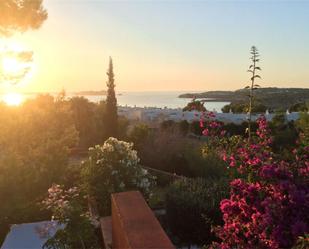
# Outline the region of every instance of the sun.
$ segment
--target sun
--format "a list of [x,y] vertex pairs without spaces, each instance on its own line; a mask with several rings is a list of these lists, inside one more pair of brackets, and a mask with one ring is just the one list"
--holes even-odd
[[2,59],[2,69],[5,74],[14,74],[18,73],[21,68],[21,64],[16,58],[6,57]]
[[9,93],[3,96],[3,100],[7,105],[12,106],[16,106],[20,105],[23,101],[23,96],[21,94],[17,93]]
[[28,79],[31,74],[33,67],[33,52],[16,46],[6,46],[2,48],[0,45],[0,83],[4,83],[14,85],[18,83],[24,82]]

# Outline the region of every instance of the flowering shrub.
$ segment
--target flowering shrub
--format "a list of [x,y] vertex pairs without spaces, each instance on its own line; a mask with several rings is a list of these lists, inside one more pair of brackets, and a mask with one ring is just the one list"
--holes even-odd
[[222,239],[222,243],[217,243],[213,244],[213,248],[219,248],[223,249],[232,248],[241,248],[245,249],[250,248],[269,248],[273,249],[286,248],[291,248],[296,242],[299,236],[303,236],[309,232],[309,186],[308,182],[309,170],[309,146],[300,142],[298,147],[293,151],[294,159],[289,161],[282,159],[282,156],[274,154],[270,149],[270,145],[272,141],[265,118],[261,117],[257,122],[259,127],[254,138],[249,142],[244,139],[238,138],[236,143],[233,141],[233,146],[227,149],[227,140],[221,144],[220,152],[224,159],[229,165],[231,171],[235,171],[238,177],[230,182],[231,187],[230,198],[222,200],[220,207],[223,214],[224,226],[216,229],[218,236]]
[[82,175],[84,184],[83,185],[88,194],[97,200],[101,214],[110,214],[110,197],[111,193],[132,190],[139,190],[147,197],[151,192],[151,190],[154,185],[154,178],[149,174],[147,170],[143,169],[139,163],[139,159],[136,151],[132,149],[133,144],[118,140],[111,137],[106,140],[103,146],[97,145],[93,148],[89,148],[89,157],[83,164],[83,170]]
[[43,247],[45,248],[97,248],[98,246],[95,234],[95,225],[97,225],[97,221],[91,217],[87,209],[87,203],[80,193],[79,189],[76,186],[67,190],[63,189],[60,185],[53,184],[48,190],[48,197],[41,202],[44,208],[52,212],[52,219],[63,225],[61,229],[58,230],[54,236],[47,240]]

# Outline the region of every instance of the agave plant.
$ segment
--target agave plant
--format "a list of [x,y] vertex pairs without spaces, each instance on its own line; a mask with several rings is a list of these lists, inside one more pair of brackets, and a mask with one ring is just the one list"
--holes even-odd
[[245,89],[249,89],[249,96],[248,94],[249,99],[249,103],[248,114],[249,114],[248,121],[248,133],[249,141],[251,138],[251,128],[252,114],[252,110],[254,94],[254,90],[260,88],[260,85],[256,84],[255,81],[258,77],[259,78],[261,79],[260,75],[257,74],[258,71],[261,71],[261,68],[256,64],[260,61],[259,56],[260,56],[258,50],[255,46],[252,46],[251,49],[250,54],[252,55],[250,58],[250,59],[252,63],[249,67],[248,72],[251,73],[251,79],[250,77],[251,84],[245,87]]

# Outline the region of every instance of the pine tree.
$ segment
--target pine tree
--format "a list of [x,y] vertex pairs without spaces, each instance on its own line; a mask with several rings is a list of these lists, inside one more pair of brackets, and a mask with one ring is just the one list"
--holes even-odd
[[107,83],[107,87],[106,110],[105,122],[106,126],[106,133],[107,137],[116,137],[117,139],[118,133],[118,124],[117,105],[117,101],[115,93],[114,75],[113,68],[113,62],[111,57],[110,56],[109,63],[109,67],[107,73],[108,79]]

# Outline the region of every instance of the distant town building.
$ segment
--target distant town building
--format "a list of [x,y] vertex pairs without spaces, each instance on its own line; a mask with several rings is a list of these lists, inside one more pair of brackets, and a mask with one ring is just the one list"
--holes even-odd
[[[181,109],[176,109],[148,107],[136,107],[118,106],[118,114],[123,116],[130,120],[138,122],[151,123],[161,122],[165,120],[169,120],[178,121],[187,120],[188,122],[199,121],[202,113],[197,111],[184,111]],[[215,119],[224,123],[231,123],[240,124],[248,120],[248,115],[246,114],[228,112],[230,113],[215,113],[216,116]],[[297,120],[299,117],[299,112],[286,112],[287,121]],[[264,115],[267,120],[271,121],[276,114],[270,113],[267,109]],[[252,114],[252,120],[254,121],[263,114]]]

